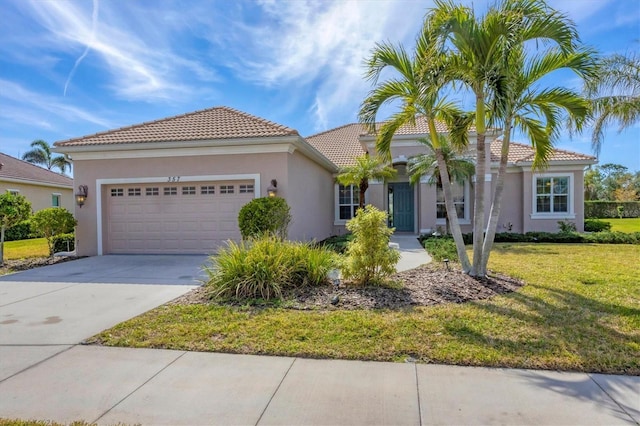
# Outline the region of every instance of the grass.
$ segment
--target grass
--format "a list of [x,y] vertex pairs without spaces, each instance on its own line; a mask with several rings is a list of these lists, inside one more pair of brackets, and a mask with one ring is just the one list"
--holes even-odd
[[399,361],[412,357],[420,361],[465,365],[550,369],[640,375],[640,262],[640,246],[573,244],[497,244],[490,263],[492,269],[524,280],[528,284],[518,292],[484,301],[407,310],[317,311],[299,311],[280,308],[239,308],[213,305],[163,306],[101,333],[90,340],[104,345],[328,358]]
[[10,260],[34,257],[49,257],[49,251],[47,243],[45,238],[39,238],[35,239],[31,239],[6,242],[4,242],[4,260]]
[[616,231],[628,233],[635,232],[640,232],[640,218],[626,218],[620,219],[606,218],[600,219],[600,220],[611,223],[612,227],[611,231]]

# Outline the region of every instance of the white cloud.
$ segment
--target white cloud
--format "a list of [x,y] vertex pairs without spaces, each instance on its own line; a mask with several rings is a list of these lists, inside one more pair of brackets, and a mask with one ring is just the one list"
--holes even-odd
[[95,114],[61,101],[54,97],[31,91],[12,81],[0,79],[0,116],[13,122],[48,130],[58,127],[60,121],[71,122],[84,121],[109,129],[113,124],[102,116]]

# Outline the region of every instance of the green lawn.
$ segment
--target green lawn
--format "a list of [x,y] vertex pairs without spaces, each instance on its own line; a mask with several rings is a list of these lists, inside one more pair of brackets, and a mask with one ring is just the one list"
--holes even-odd
[[32,239],[15,241],[5,242],[4,245],[4,259],[7,260],[19,259],[33,257],[49,257],[49,251],[46,238],[38,238],[36,239]]
[[635,232],[640,232],[640,218],[626,218],[620,219],[604,218],[599,220],[611,223],[612,227],[611,231],[616,231],[628,233]]
[[230,307],[213,305],[163,306],[121,324],[94,337],[89,341],[106,345],[327,358],[399,361],[412,357],[424,362],[614,373],[640,375],[640,262],[640,246],[624,245],[552,244],[498,244],[489,264],[492,269],[523,279],[528,284],[518,292],[484,301],[396,311],[300,311],[277,308]]

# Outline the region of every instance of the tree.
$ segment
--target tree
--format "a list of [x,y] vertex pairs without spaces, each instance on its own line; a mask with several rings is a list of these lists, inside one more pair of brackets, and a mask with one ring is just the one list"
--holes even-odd
[[[459,150],[464,149],[467,144],[467,129],[471,117],[462,113],[458,107],[440,94],[441,90],[448,82],[448,67],[447,58],[434,38],[434,32],[432,20],[428,16],[417,40],[415,51],[410,56],[402,46],[394,46],[388,43],[377,43],[366,63],[366,77],[376,86],[368,95],[361,105],[359,119],[372,133],[376,133],[376,150],[383,159],[389,160],[391,156],[391,140],[398,129],[404,125],[415,125],[416,118],[420,116],[426,120],[429,131],[429,136],[438,165],[438,169],[443,186],[446,210],[449,218],[452,235],[454,239],[463,271],[468,272],[471,267],[466,251],[450,188],[450,181],[442,152],[441,139],[436,126],[436,120],[446,123],[449,129],[448,139],[451,146]],[[377,115],[382,105],[399,101],[399,109],[377,129]],[[382,82],[377,83],[383,70],[392,70],[396,76]]]
[[71,233],[78,222],[69,211],[64,208],[56,207],[52,207],[50,208],[42,209],[35,213],[31,219],[32,224],[34,229],[47,239],[50,256],[53,256],[54,252],[53,237],[59,234]]
[[3,254],[5,235],[5,230],[23,221],[28,219],[31,214],[31,203],[23,195],[7,192],[0,195],[0,265],[4,265],[4,252]]
[[561,69],[573,71],[580,77],[589,78],[595,71],[594,53],[590,50],[586,49],[565,53],[555,47],[526,58],[523,46],[516,46],[511,49],[505,59],[504,69],[496,85],[492,117],[494,121],[503,125],[504,131],[502,138],[500,162],[490,209],[487,231],[484,239],[479,266],[478,275],[486,276],[486,270],[497,227],[501,209],[512,129],[517,128],[523,131],[535,149],[534,169],[544,168],[552,151],[553,145],[559,134],[565,116],[580,129],[588,113],[589,102],[578,93],[563,87],[541,87],[540,80]]
[[34,140],[31,144],[32,149],[24,154],[22,158],[23,160],[33,164],[41,165],[50,170],[55,167],[59,169],[61,173],[65,173],[67,169],[71,169],[71,163],[63,156],[52,156],[51,148],[47,142],[43,140]]
[[[548,7],[543,0],[504,0],[494,6],[482,17],[477,17],[472,8],[455,4],[450,1],[436,0],[436,6],[430,13],[435,33],[433,37],[450,58],[448,73],[450,81],[465,85],[475,96],[476,166],[474,197],[474,215],[473,264],[469,274],[483,277],[486,273],[486,264],[493,240],[492,234],[485,238],[485,203],[486,149],[485,142],[489,125],[502,119],[508,129],[512,121],[505,122],[505,109],[496,108],[501,106],[506,108],[511,102],[503,102],[502,96],[512,92],[514,79],[509,77],[513,60],[512,52],[518,52],[526,42],[536,41],[553,42],[558,46],[559,52],[566,54],[573,52],[578,39],[576,29],[565,16]],[[540,150],[536,150],[537,155],[541,154]],[[545,116],[550,111],[544,110]]]
[[608,126],[617,122],[619,132],[640,122],[640,57],[636,52],[627,56],[616,54],[603,58],[600,69],[594,77],[586,81],[585,92],[592,101],[592,117],[593,123],[592,146],[595,153],[599,156],[604,136],[604,129]]
[[584,174],[585,199],[590,200],[619,201],[633,201],[640,200],[640,172],[633,173],[629,172],[627,167],[617,164],[607,163],[589,170]]
[[[410,158],[408,170],[410,174],[410,182],[415,185],[420,182],[421,177],[430,175],[429,184],[435,184],[441,189],[443,189],[441,178],[438,168],[438,159],[436,158],[435,151],[429,139],[422,138],[417,141],[421,143],[428,149],[427,153],[418,155]],[[467,157],[461,155],[452,148],[444,135],[439,135],[440,139],[442,155],[447,168],[447,172],[452,181],[462,185],[474,175],[475,171],[474,161]],[[449,221],[447,213],[447,230]],[[457,211],[455,213],[457,217]]]
[[357,185],[359,189],[359,208],[362,209],[365,205],[365,193],[368,188],[370,180],[384,179],[388,179],[392,177],[396,174],[396,170],[392,167],[386,165],[384,161],[379,157],[372,157],[366,154],[355,158],[356,164],[341,168],[337,180],[342,185]]

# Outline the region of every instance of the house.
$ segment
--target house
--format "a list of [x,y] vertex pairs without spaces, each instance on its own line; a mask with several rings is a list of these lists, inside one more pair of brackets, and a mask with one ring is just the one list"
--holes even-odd
[[[230,239],[240,239],[237,218],[240,208],[251,199],[267,195],[267,189],[275,182],[278,196],[285,198],[290,206],[293,219],[289,229],[289,238],[299,240],[322,239],[331,235],[345,232],[345,222],[354,215],[358,191],[337,184],[335,178],[340,168],[365,152],[375,153],[375,137],[366,133],[360,124],[351,124],[305,138],[295,130],[227,107],[216,107],[55,143],[55,151],[65,153],[73,161],[76,184],[89,187],[85,205],[76,209],[77,227],[77,250],[79,255],[98,255],[114,253],[210,253]],[[581,226],[583,219],[582,173],[585,166],[595,162],[593,157],[557,150],[547,171],[540,173],[530,171],[533,151],[524,145],[515,144],[510,161],[502,226],[509,226],[513,232],[532,230],[556,230],[558,220],[570,220]],[[409,186],[406,166],[408,159],[423,148],[416,140],[426,134],[426,126],[418,120],[416,128],[402,128],[392,143],[393,166],[400,172],[391,182],[372,182],[367,193],[367,201],[390,212],[390,223],[400,232],[417,233],[435,229],[443,223],[441,203],[437,189],[424,181],[414,187]],[[471,230],[472,202],[469,182],[457,190],[456,202],[467,231]],[[487,160],[495,170],[496,155]],[[488,179],[488,189],[494,180]]]
[[0,193],[8,191],[23,195],[30,201],[34,212],[49,207],[63,207],[72,212],[74,211],[73,179],[66,176],[4,154],[0,152]]

